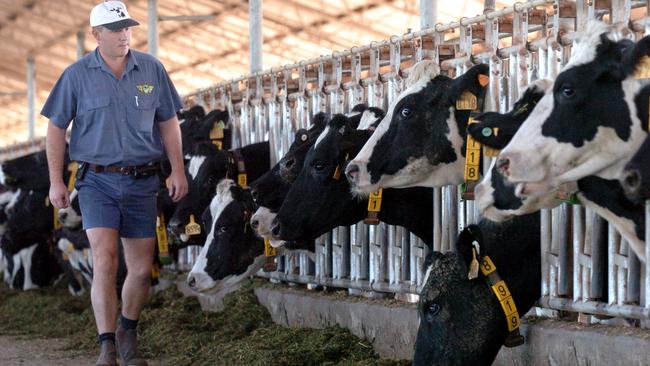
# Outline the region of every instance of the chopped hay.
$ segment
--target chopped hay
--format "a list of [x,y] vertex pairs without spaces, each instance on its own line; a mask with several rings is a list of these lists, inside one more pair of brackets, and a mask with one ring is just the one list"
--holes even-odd
[[[226,310],[218,313],[203,312],[196,298],[183,296],[173,287],[158,293],[151,298],[140,319],[140,346],[145,356],[158,360],[161,365],[212,365],[216,364],[247,365],[408,365],[408,361],[395,361],[380,359],[373,351],[371,345],[338,326],[320,330],[286,328],[273,323],[267,310],[257,302],[252,288],[268,283],[262,280],[252,280],[239,291],[227,296],[225,300]],[[40,290],[24,292],[12,291],[3,282],[0,286],[0,334],[22,334],[37,337],[67,338],[69,350],[82,350],[93,352],[97,349],[95,326],[88,295],[76,298],[71,296],[62,285]]]

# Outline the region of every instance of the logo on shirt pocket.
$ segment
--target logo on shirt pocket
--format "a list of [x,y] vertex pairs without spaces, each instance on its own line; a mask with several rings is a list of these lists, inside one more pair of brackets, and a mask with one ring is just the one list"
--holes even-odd
[[143,83],[145,84],[136,85],[137,89],[141,92],[145,94],[150,94],[153,92],[154,88],[154,86],[147,83]]

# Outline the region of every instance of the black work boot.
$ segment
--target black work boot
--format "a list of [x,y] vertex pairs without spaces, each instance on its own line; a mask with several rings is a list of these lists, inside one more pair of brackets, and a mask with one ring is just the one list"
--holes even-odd
[[148,366],[146,360],[140,356],[137,347],[137,329],[125,329],[119,326],[116,332],[116,339],[117,349],[119,354],[121,366]]
[[116,349],[115,344],[111,341],[103,341],[100,345],[100,354],[96,362],[95,366],[117,366],[116,355]]

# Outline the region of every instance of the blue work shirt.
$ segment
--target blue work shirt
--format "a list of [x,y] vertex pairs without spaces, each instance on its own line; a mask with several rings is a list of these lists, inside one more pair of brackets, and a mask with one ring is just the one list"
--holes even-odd
[[129,51],[127,64],[120,80],[116,78],[101,56],[98,48],[67,68],[54,86],[41,112],[57,126],[66,130],[73,119],[69,152],[71,159],[102,165],[114,165],[127,166],[140,165],[159,160],[165,155],[158,124],[173,117],[182,106],[182,102],[162,64],[155,58],[147,54],[132,50]]

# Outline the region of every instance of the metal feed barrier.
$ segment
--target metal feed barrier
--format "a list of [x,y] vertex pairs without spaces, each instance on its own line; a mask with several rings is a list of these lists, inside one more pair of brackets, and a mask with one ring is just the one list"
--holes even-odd
[[[537,78],[554,77],[569,59],[573,32],[585,29],[588,20],[597,17],[613,22],[630,22],[630,37],[637,39],[650,31],[647,2],[613,0],[609,2],[534,0],[496,11],[487,9],[485,14],[379,42],[224,82],[186,96],[186,103],[228,110],[231,116],[234,147],[268,139],[271,143],[273,164],[286,152],[297,129],[308,127],[310,116],[317,112],[346,113],[355,105],[362,102],[385,109],[403,88],[409,66],[423,59],[435,59],[448,76],[460,75],[477,62],[489,63],[491,74],[485,109],[506,112],[529,83]],[[564,204],[556,209],[542,211],[542,290],[540,306],[551,309],[645,320],[650,319],[650,263],[641,263],[614,229],[592,212],[579,205]],[[350,227],[340,227],[317,239],[315,263],[303,254],[278,257],[278,271],[270,273],[259,272],[260,276],[288,282],[344,288],[353,293],[367,292],[371,294],[394,293],[413,298],[423,280],[422,265],[428,251],[423,242],[402,228],[382,224],[375,226],[360,223]],[[459,201],[458,188],[450,186],[434,190],[434,250],[442,251],[454,250],[455,238],[462,227],[478,220],[473,201]],[[190,265],[198,251],[190,248],[184,260]],[[646,217],[650,217],[650,205],[646,203]],[[645,255],[650,259],[650,245]]]

